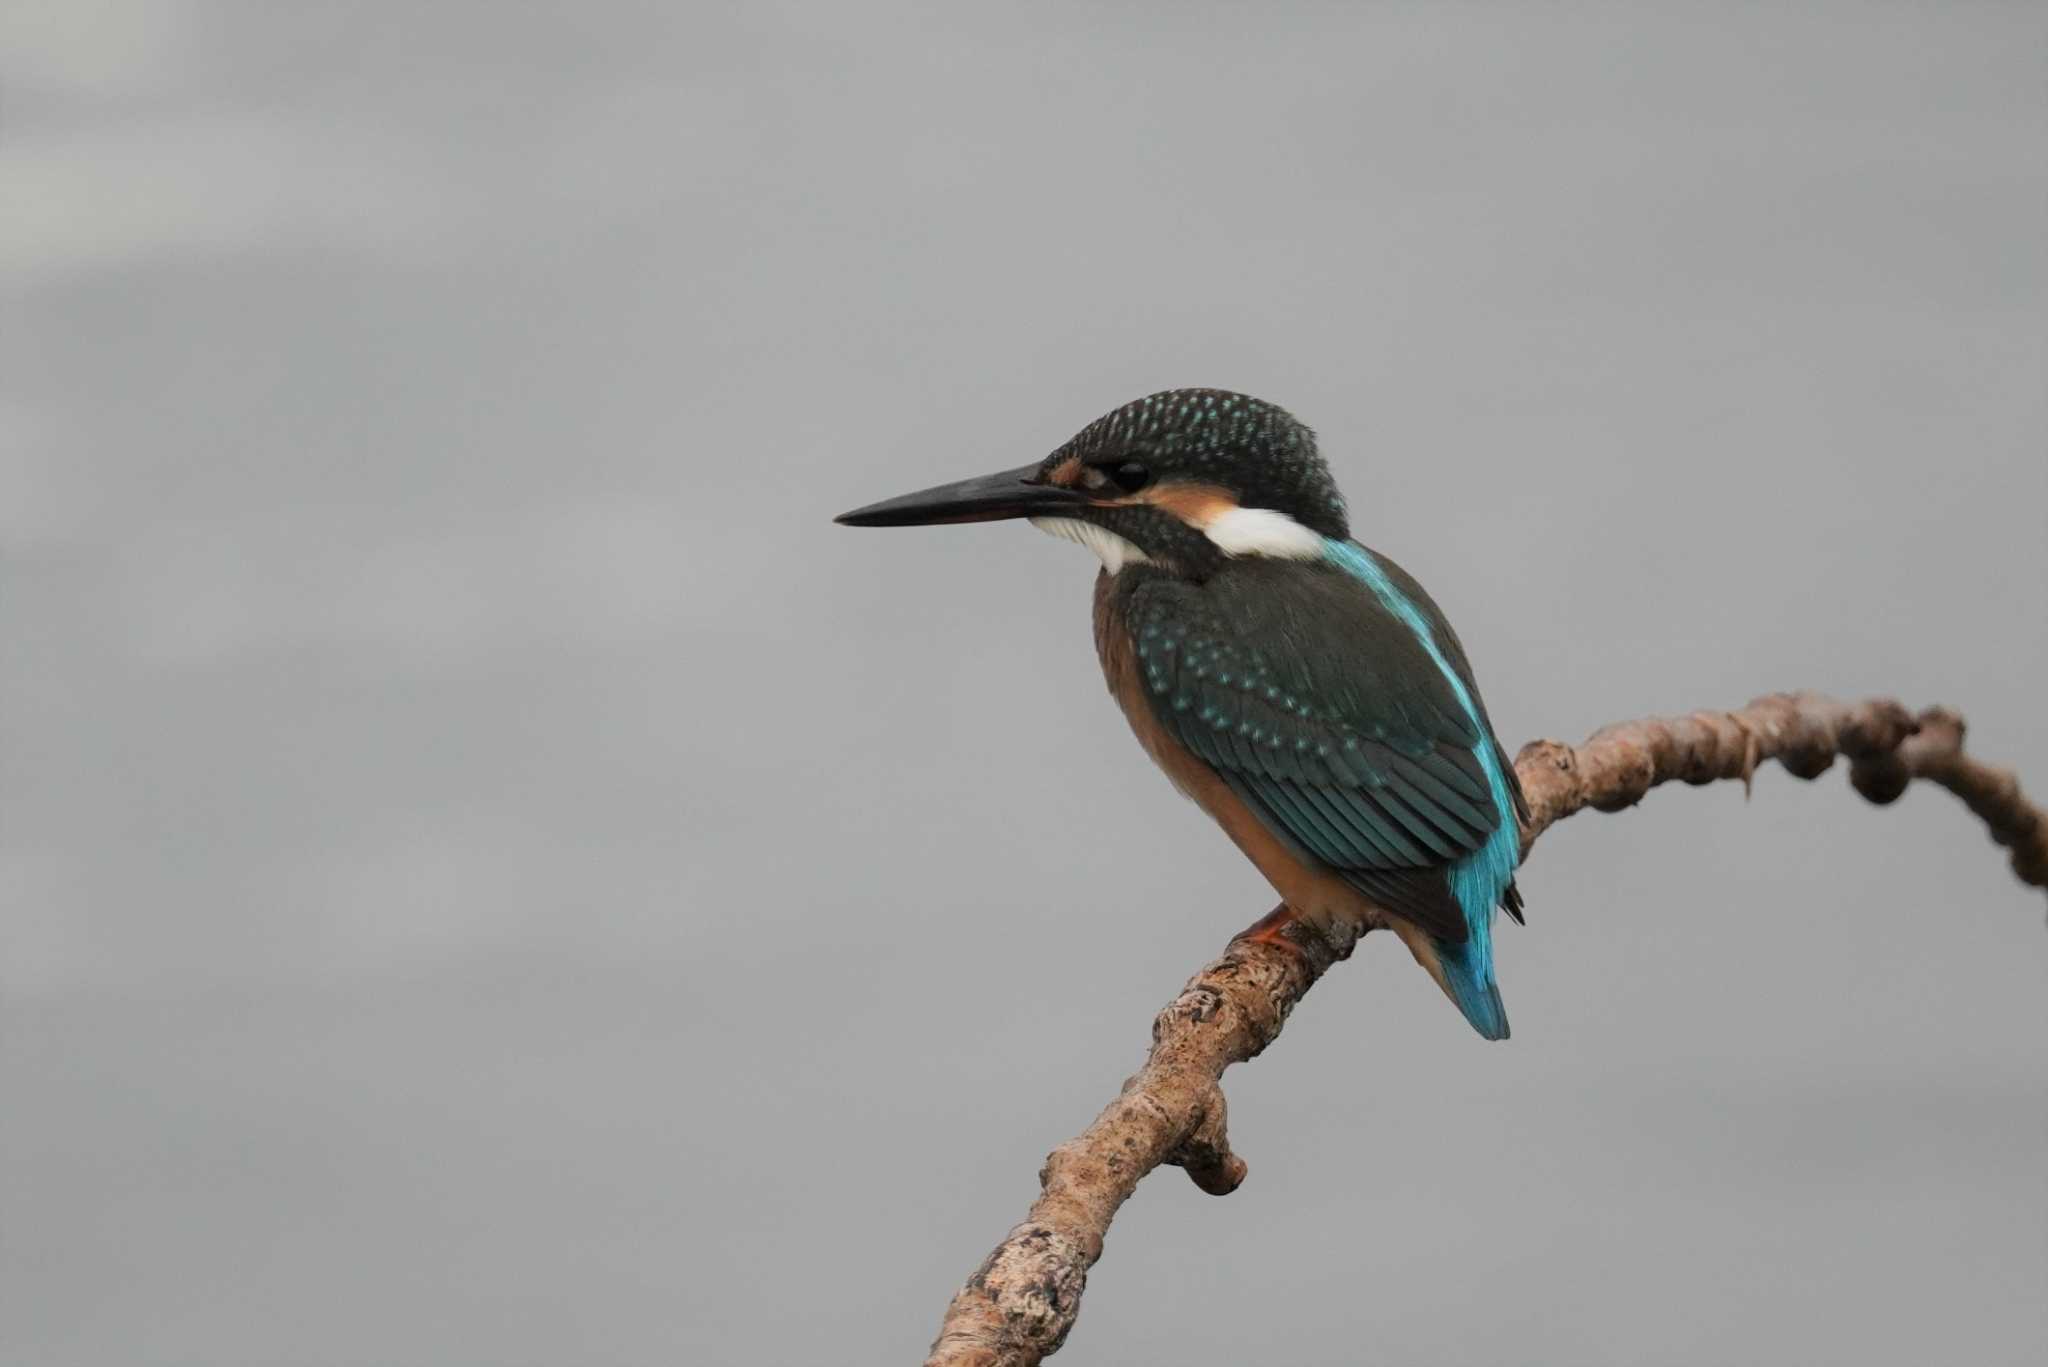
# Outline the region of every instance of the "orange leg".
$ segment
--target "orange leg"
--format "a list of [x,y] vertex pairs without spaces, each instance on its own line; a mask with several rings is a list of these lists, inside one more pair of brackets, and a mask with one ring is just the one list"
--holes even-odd
[[1269,913],[1234,937],[1238,941],[1269,944],[1298,956],[1304,955],[1304,951],[1297,934],[1289,934],[1291,928],[1299,926],[1304,931],[1311,930],[1288,904],[1282,903]]

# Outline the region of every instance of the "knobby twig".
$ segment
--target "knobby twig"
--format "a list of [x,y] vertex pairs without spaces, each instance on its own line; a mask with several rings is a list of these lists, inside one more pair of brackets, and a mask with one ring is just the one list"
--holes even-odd
[[[986,1258],[949,1305],[926,1367],[1029,1367],[1059,1348],[1077,1317],[1088,1270],[1100,1256],[1111,1219],[1144,1176],[1161,1165],[1179,1165],[1204,1192],[1227,1195],[1245,1179],[1246,1163],[1230,1150],[1220,1076],[1229,1065],[1255,1057],[1278,1036],[1290,1011],[1329,967],[1352,953],[1356,932],[1332,940],[1299,921],[1283,905],[1233,939],[1156,1017],[1148,1060],[1085,1131],[1053,1150],[1040,1174],[1042,1190],[1026,1217]],[[1874,804],[1893,802],[1915,778],[1934,783],[1957,795],[1986,825],[2024,883],[2048,889],[2048,813],[2026,800],[2014,775],[1965,755],[1963,720],[1942,708],[1913,715],[1890,699],[1851,705],[1812,693],[1763,696],[1740,710],[1636,721],[1603,728],[1578,747],[1541,739],[1523,748],[1515,764],[1532,813],[1522,832],[1523,852],[1554,823],[1586,808],[1622,811],[1662,782],[1740,779],[1747,787],[1758,764],[1773,759],[1801,779],[1817,777],[1840,755],[1851,760],[1851,784]]]

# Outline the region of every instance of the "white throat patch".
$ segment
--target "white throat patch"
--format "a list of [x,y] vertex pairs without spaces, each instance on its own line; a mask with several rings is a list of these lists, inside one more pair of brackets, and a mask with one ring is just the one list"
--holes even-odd
[[1113,576],[1128,564],[1145,563],[1149,560],[1143,550],[1127,539],[1096,524],[1071,518],[1034,517],[1029,520],[1033,526],[1050,535],[1082,545],[1096,554],[1107,572]]
[[1320,559],[1326,551],[1323,536],[1277,510],[1234,506],[1200,524],[1204,535],[1226,554],[1231,556],[1254,555],[1291,559]]

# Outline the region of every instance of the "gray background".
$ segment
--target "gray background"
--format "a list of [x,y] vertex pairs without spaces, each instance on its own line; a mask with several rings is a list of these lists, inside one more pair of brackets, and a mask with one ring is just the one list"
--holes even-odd
[[[1144,762],[1098,682],[1085,620],[1091,562],[1022,528],[845,532],[830,514],[907,487],[1032,460],[1103,410],[1155,387],[1221,384],[1287,403],[1321,429],[1364,537],[1414,568],[1460,624],[1508,743],[1798,686],[1964,706],[1978,747],[2048,789],[2044,10],[2039,5],[1034,7],[9,2],[0,136],[4,590],[4,1361],[21,1364],[902,1363],[922,1353],[950,1291],[1026,1205],[1043,1151],[1082,1125],[1140,1057],[1150,1012],[1271,895]],[[1938,791],[1882,811],[1775,772],[1559,829],[1526,873],[1532,926],[1503,933],[1512,1044],[1483,1046],[1392,943],[1370,943],[1229,1086],[1250,1184],[1223,1202],[1166,1173],[1124,1212],[1063,1362],[2035,1363],[2048,1358],[2048,933],[1980,829]]]

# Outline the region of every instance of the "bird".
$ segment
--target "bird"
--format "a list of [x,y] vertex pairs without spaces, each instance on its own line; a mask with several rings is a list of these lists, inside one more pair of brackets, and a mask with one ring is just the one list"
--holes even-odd
[[1312,430],[1280,406],[1227,390],[1199,388],[1159,391],[1104,414],[1040,461],[862,506],[834,520],[862,528],[1020,520],[1093,552],[1100,561],[1093,602],[1095,640],[1108,687],[1149,757],[1220,826],[1302,922],[1322,931],[1392,929],[1483,1039],[1506,1040],[1510,1031],[1496,976],[1493,934],[1497,910],[1523,922],[1515,876],[1527,806],[1512,763],[1496,737],[1468,657],[1447,619],[1411,574],[1352,537],[1346,505]]

